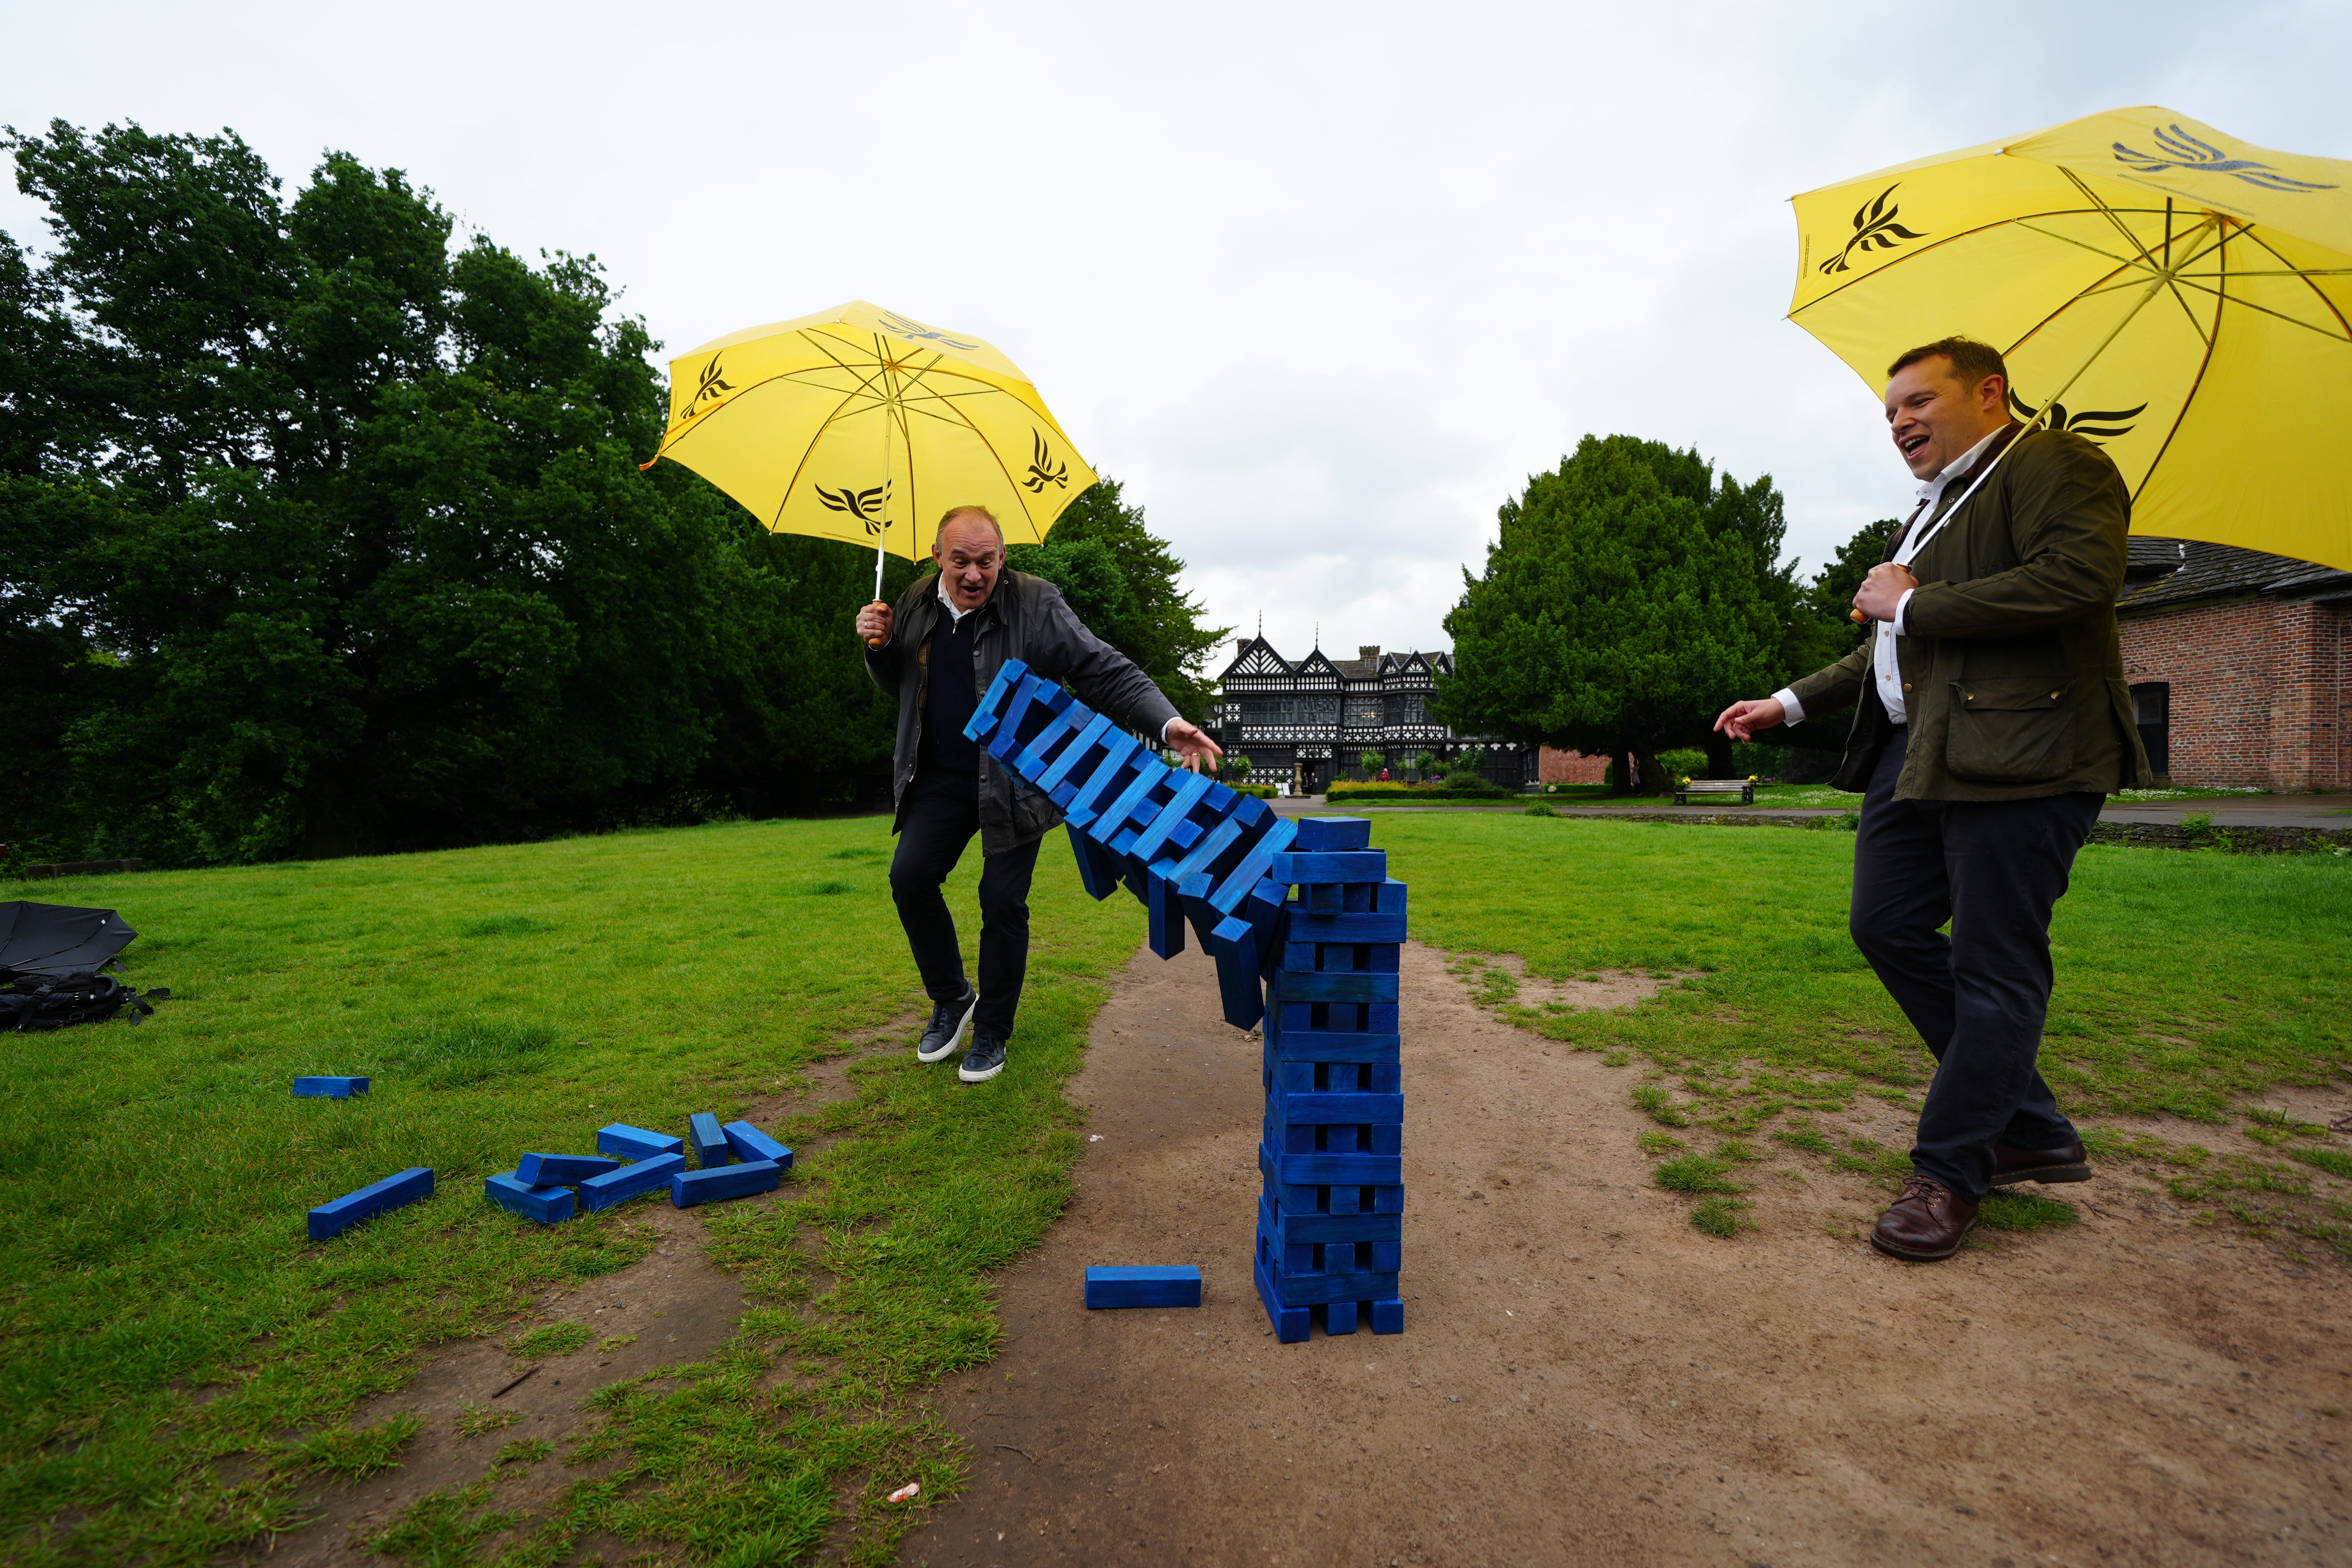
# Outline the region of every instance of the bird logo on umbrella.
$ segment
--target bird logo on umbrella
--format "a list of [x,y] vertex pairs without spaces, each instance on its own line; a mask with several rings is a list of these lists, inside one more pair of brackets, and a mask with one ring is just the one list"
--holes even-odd
[[2145,174],[2172,171],[2230,174],[2242,181],[2264,189],[2284,193],[2299,193],[2338,188],[2335,185],[2295,180],[2276,172],[2273,166],[2255,160],[2228,157],[2221,149],[2186,133],[2177,122],[2168,129],[2153,129],[2152,133],[2162,152],[2154,155],[2133,149],[2119,141],[2111,143],[2116,160]]
[[838,490],[829,490],[821,486],[814,487],[819,500],[829,510],[845,512],[864,522],[866,533],[877,535],[889,525],[884,513],[890,487],[887,484],[856,491],[845,486]]
[[1029,477],[1019,481],[1034,493],[1042,494],[1046,485],[1051,484],[1066,489],[1068,482],[1067,463],[1056,463],[1046,442],[1040,433],[1033,429],[1033,461],[1028,469]]
[[1891,249],[1902,242],[1927,237],[1910,230],[1896,222],[1900,208],[1887,205],[1899,182],[1857,210],[1853,219],[1855,232],[1838,254],[1821,264],[1819,270],[1824,274],[1850,270],[1849,256],[1856,250]]

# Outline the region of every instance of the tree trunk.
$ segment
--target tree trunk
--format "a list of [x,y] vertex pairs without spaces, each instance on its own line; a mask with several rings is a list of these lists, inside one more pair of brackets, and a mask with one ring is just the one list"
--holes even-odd
[[1654,742],[1644,742],[1637,746],[1634,754],[1642,777],[1639,793],[1645,795],[1671,795],[1675,784],[1656,757]]
[[1732,752],[1732,743],[1728,736],[1720,731],[1710,731],[1705,742],[1709,776],[1719,780],[1744,776],[1736,773]]
[[1632,755],[1630,750],[1621,746],[1612,753],[1612,796],[1628,795],[1633,793],[1633,784]]

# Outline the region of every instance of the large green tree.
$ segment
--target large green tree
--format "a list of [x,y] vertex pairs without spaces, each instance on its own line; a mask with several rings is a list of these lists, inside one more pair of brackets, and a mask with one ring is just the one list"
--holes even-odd
[[665,397],[642,322],[618,314],[594,260],[559,254],[536,267],[479,235],[454,247],[449,216],[402,174],[330,153],[293,199],[239,138],[152,135],[134,125],[89,133],[62,123],[10,139],[21,190],[47,205],[50,243],[38,258],[0,236],[0,649],[17,721],[5,763],[13,858],[129,854],[175,863],[478,841],[732,809],[792,809],[846,800],[889,744],[886,701],[866,685],[845,620],[861,597],[853,551],[779,548],[735,505],[675,464],[639,472],[661,432]]
[[1630,437],[1586,437],[1555,471],[1538,476],[1499,511],[1501,529],[1480,576],[1465,572],[1465,595],[1444,622],[1454,639],[1456,674],[1440,682],[1434,710],[1454,728],[1639,762],[1649,788],[1664,786],[1655,752],[1669,746],[1716,743],[1708,725],[1731,696],[1771,689],[1818,637],[1817,617],[1780,552],[1785,527],[1782,500],[1767,477],[1742,487],[1696,454]]

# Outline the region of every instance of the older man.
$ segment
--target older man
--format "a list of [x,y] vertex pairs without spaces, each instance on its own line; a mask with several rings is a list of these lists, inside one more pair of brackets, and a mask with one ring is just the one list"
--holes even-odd
[[[898,842],[889,878],[901,921],[934,1012],[916,1047],[919,1061],[936,1062],[955,1052],[968,1026],[976,1024],[973,1045],[958,1069],[962,1082],[985,1082],[1003,1069],[1025,973],[1029,934],[1026,900],[1041,840],[1062,816],[1050,799],[1029,789],[962,733],[979,700],[1006,658],[1018,658],[1042,676],[1073,686],[1083,700],[1129,730],[1156,736],[1196,767],[1223,754],[1206,734],[1182,718],[1146,675],[1081,625],[1051,582],[1005,568],[1003,531],[987,509],[966,505],[943,517],[930,552],[939,571],[914,583],[895,606],[869,605],[856,617],[871,679],[899,698],[893,780]],[[978,989],[966,978],[954,921],[940,889],[976,832],[982,847]]]
[[1991,346],[1956,336],[1909,351],[1892,365],[1884,405],[1893,441],[1920,485],[1916,506],[1853,601],[1874,634],[1854,654],[1765,699],[1733,703],[1716,724],[1735,740],[1855,700],[1858,711],[1836,784],[1864,793],[1850,919],[1852,937],[1939,1064],[1919,1119],[1911,1178],[1872,1233],[1878,1248],[1906,1259],[1938,1260],[1958,1251],[1992,1185],[2089,1180],[2085,1151],[2035,1065],[2053,978],[2048,939],[2050,917],[2107,790],[2150,782],[2129,704],[2113,605],[2124,574],[2130,496],[2112,460],[2084,437],[2043,428],[2023,435],[2007,413],[2007,369]]

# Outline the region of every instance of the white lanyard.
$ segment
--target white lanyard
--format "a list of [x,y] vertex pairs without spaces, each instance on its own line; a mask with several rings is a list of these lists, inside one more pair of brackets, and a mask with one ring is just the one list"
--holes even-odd
[[1896,552],[1895,563],[1906,567],[1929,541],[1956,517],[1976,491],[1996,468],[2000,460],[2023,438],[2021,435],[2012,438],[1979,475],[1957,502],[1942,513],[1928,530],[1906,542]]

